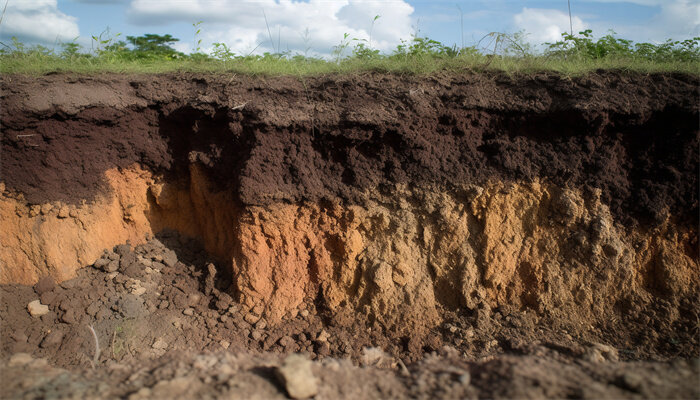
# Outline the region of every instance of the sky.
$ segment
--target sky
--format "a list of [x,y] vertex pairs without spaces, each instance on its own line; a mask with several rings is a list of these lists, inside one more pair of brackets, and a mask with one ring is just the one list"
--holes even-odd
[[[486,45],[481,39],[490,32],[526,32],[525,40],[535,44],[557,41],[570,27],[567,0],[454,0],[450,1],[370,0],[0,0],[0,8],[5,7],[0,26],[0,42],[8,45],[13,35],[24,43],[54,46],[58,43],[75,41],[88,50],[93,49],[92,35],[124,39],[127,35],[138,36],[146,33],[169,34],[180,39],[174,46],[178,51],[191,52],[201,38],[201,51],[211,51],[213,43],[224,43],[237,54],[289,51],[294,54],[325,56],[345,37],[363,40],[374,48],[387,52],[414,35],[431,38],[449,45]],[[574,33],[591,28],[596,36],[602,36],[612,29],[621,37],[635,41],[662,42],[669,38],[684,39],[700,35],[700,0],[570,0]],[[194,24],[199,21],[201,32],[196,37]]]

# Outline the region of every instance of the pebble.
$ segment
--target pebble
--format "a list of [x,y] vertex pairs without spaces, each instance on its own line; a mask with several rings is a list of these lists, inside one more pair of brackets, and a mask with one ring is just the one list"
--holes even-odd
[[146,288],[145,288],[141,286],[136,286],[132,288],[131,293],[137,296],[140,296],[146,293]]
[[188,316],[192,316],[194,314],[194,310],[191,308],[185,308],[187,309],[183,310],[183,314]]
[[318,334],[317,339],[320,342],[326,342],[330,336],[326,330],[320,330],[322,331]]
[[245,315],[244,320],[247,322],[251,324],[255,324],[260,318],[261,317],[252,313],[249,313]]
[[30,314],[34,317],[39,317],[48,313],[49,311],[49,307],[40,303],[40,300],[33,300],[35,301],[30,302],[27,307]]
[[256,330],[253,330],[251,334],[252,339],[256,340],[257,341],[261,340],[262,336],[262,334],[260,331]]
[[220,340],[220,344],[224,349],[228,349],[230,346],[230,342],[226,341],[227,340],[222,340],[221,342]]
[[317,380],[312,371],[312,362],[304,356],[299,354],[292,354],[287,357],[282,365],[276,369],[276,373],[281,383],[285,388],[289,396],[294,399],[305,399],[314,396],[318,393],[318,385]]

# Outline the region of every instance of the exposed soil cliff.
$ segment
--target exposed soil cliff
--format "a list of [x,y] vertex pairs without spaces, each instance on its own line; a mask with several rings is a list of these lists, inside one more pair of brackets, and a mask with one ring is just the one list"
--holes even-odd
[[437,326],[448,312],[507,306],[555,317],[577,331],[662,299],[675,310],[662,322],[670,326],[679,318],[683,304],[696,304],[698,289],[698,77],[662,74],[644,76],[600,73],[574,79],[549,74],[515,77],[499,75],[448,75],[425,78],[376,75],[261,79],[215,76],[2,77],[2,169],[0,282],[31,284],[47,274],[60,281],[73,277],[77,269],[96,261],[105,249],[124,242],[139,243],[167,228],[199,240],[232,282],[229,292],[243,305],[252,322],[262,318],[276,325],[309,300],[340,315],[347,311],[397,335]]

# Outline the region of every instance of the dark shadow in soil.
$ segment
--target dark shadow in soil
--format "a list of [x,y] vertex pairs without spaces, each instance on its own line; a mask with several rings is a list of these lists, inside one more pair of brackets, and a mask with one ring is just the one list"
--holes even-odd
[[233,294],[232,277],[232,270],[230,266],[230,261],[220,260],[206,252],[201,239],[188,236],[171,229],[163,229],[154,236],[163,243],[165,247],[175,252],[180,262],[194,268],[193,274],[198,280],[202,291],[205,287],[208,273],[208,264],[211,263],[216,267],[215,284],[215,288],[226,293]]
[[254,374],[257,375],[264,379],[268,381],[278,390],[283,393],[286,393],[286,389],[281,384],[277,376],[275,371],[275,367],[258,366],[260,367],[255,367],[249,370]]

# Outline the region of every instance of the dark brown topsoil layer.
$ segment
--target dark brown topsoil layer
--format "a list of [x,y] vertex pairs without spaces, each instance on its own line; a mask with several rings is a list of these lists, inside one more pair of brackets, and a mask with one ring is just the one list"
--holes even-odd
[[420,77],[374,74],[302,78],[254,78],[225,75],[113,75],[91,76],[54,75],[39,77],[1,76],[0,115],[3,127],[1,177],[7,188],[22,193],[30,203],[58,200],[76,202],[96,195],[105,169],[138,163],[157,172],[178,173],[189,163],[198,161],[207,166],[214,180],[238,193],[242,204],[261,204],[281,200],[292,201],[338,199],[351,203],[361,202],[362,189],[401,183],[416,185],[437,184],[448,189],[468,183],[480,184],[489,179],[546,179],[562,185],[599,190],[615,215],[628,226],[655,223],[669,212],[683,223],[694,227],[698,220],[698,76],[601,72],[573,78],[547,73],[513,77],[500,74],[448,74]]

